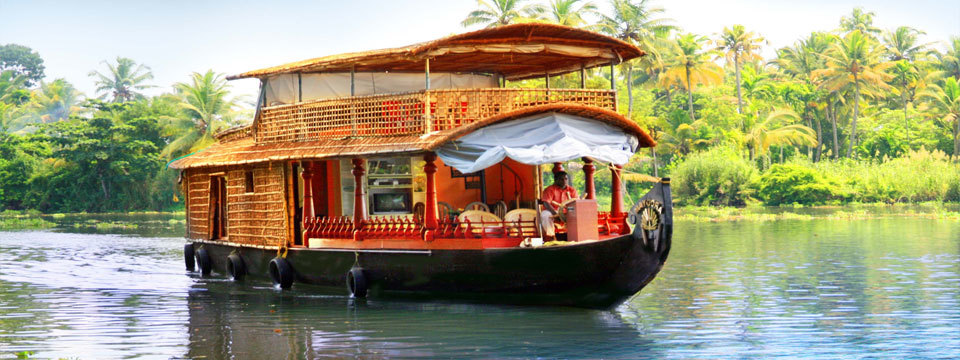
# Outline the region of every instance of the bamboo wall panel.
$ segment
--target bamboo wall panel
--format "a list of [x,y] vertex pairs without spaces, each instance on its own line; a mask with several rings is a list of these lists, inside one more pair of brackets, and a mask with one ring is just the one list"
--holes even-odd
[[[570,103],[615,110],[616,96],[614,90],[574,89],[459,89],[435,90],[398,94],[378,95],[322,100],[296,104],[289,104],[263,108],[256,126],[256,140],[258,144],[334,139],[352,136],[367,137],[421,134],[427,131],[439,131],[452,129],[497,115],[529,107],[560,103]],[[426,119],[424,106],[429,103],[430,122]]]
[[[226,233],[229,241],[233,243],[266,246],[273,246],[285,241],[288,237],[285,201],[283,169],[282,165],[266,163],[252,166],[221,168],[206,168],[191,170],[187,178],[190,197],[187,213],[190,219],[188,237],[195,239],[207,239],[209,232],[209,188],[211,173],[226,173],[227,188],[226,202],[227,208],[227,226]],[[248,170],[253,172],[254,192],[246,193],[245,174]]]

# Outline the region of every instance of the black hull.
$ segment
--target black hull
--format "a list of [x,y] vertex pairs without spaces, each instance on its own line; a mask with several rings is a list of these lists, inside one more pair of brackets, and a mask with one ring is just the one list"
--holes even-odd
[[[633,233],[601,241],[577,243],[565,246],[526,248],[504,248],[477,250],[378,250],[290,249],[286,257],[295,272],[295,282],[337,288],[347,295],[346,278],[349,271],[356,266],[362,269],[371,297],[401,297],[454,299],[502,303],[573,306],[605,309],[617,306],[638,292],[655,277],[662,267],[671,249],[672,217],[670,205],[662,207],[657,231],[645,231],[637,224]],[[214,272],[227,274],[227,257],[235,251],[242,258],[250,277],[269,279],[269,262],[277,256],[277,250],[242,247],[212,242],[195,242],[194,247],[207,249]],[[665,199],[669,205],[669,187],[658,184],[645,198]],[[631,216],[636,220],[638,209],[631,209]]]

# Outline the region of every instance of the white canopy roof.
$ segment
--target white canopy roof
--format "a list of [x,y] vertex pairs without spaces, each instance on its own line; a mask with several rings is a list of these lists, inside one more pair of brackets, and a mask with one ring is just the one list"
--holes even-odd
[[533,165],[567,161],[582,157],[589,157],[599,161],[621,165],[626,164],[640,145],[636,136],[624,133],[622,129],[591,119],[567,114],[551,112],[539,114],[482,128],[438,148],[435,152],[446,165],[451,166],[464,173],[472,173],[494,165],[508,157],[521,163]]

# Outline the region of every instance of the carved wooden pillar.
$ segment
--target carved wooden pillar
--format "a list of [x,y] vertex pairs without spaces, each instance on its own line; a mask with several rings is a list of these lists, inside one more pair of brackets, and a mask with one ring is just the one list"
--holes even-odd
[[352,173],[354,176],[355,183],[354,200],[354,223],[355,229],[360,229],[365,221],[367,214],[367,210],[366,197],[364,191],[363,176],[365,173],[365,161],[360,158],[355,158],[351,160],[354,166]]
[[303,220],[305,225],[308,218],[311,218],[315,216],[315,211],[312,196],[313,196],[312,191],[313,167],[311,163],[307,162],[303,162],[303,164],[301,176],[303,180],[303,186],[304,190],[303,197]]
[[611,215],[619,215],[623,214],[623,210],[622,175],[622,165],[614,165],[612,169],[612,180],[611,185],[612,189],[611,202]]
[[431,152],[424,155],[425,164],[423,170],[426,176],[426,185],[424,223],[424,227],[431,232],[438,227],[438,204],[435,180],[435,174],[437,170],[437,167],[435,163],[436,157],[435,153]]
[[557,162],[553,163],[552,173],[555,174],[559,173],[564,171],[563,166],[561,162]]
[[595,167],[592,159],[585,157],[583,158],[584,164],[583,169],[585,177],[585,199],[595,200],[595,186],[594,177]]
[[307,162],[303,162],[301,176],[303,180],[303,212],[301,220],[301,232],[302,244],[307,247],[309,247],[309,235],[308,226],[315,215],[314,206],[312,198],[312,190],[313,168],[311,163]]

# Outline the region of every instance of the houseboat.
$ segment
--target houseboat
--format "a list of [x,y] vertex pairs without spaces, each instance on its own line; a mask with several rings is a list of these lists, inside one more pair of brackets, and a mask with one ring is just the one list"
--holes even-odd
[[[641,148],[655,146],[655,141],[634,122],[616,112],[615,64],[642,56],[644,52],[626,42],[584,30],[548,24],[517,24],[460,34],[410,46],[321,57],[233,75],[227,79],[259,78],[260,94],[253,124],[220,132],[216,144],[170,164],[178,170],[186,203],[188,243],[184,246],[185,266],[208,276],[213,271],[239,280],[249,277],[268,277],[281,289],[300,283],[336,287],[355,297],[421,297],[610,308],[624,302],[651,281],[662,267],[671,247],[672,209],[669,180],[653,178],[653,189],[630,207],[625,205],[622,166]],[[609,209],[597,208],[594,172],[610,170],[612,195]],[[572,160],[585,177],[585,189],[573,189],[563,181],[563,165]],[[610,89],[586,89],[586,70],[610,71]],[[580,72],[580,88],[551,88],[551,77]],[[545,88],[506,87],[509,81],[545,78]]]

